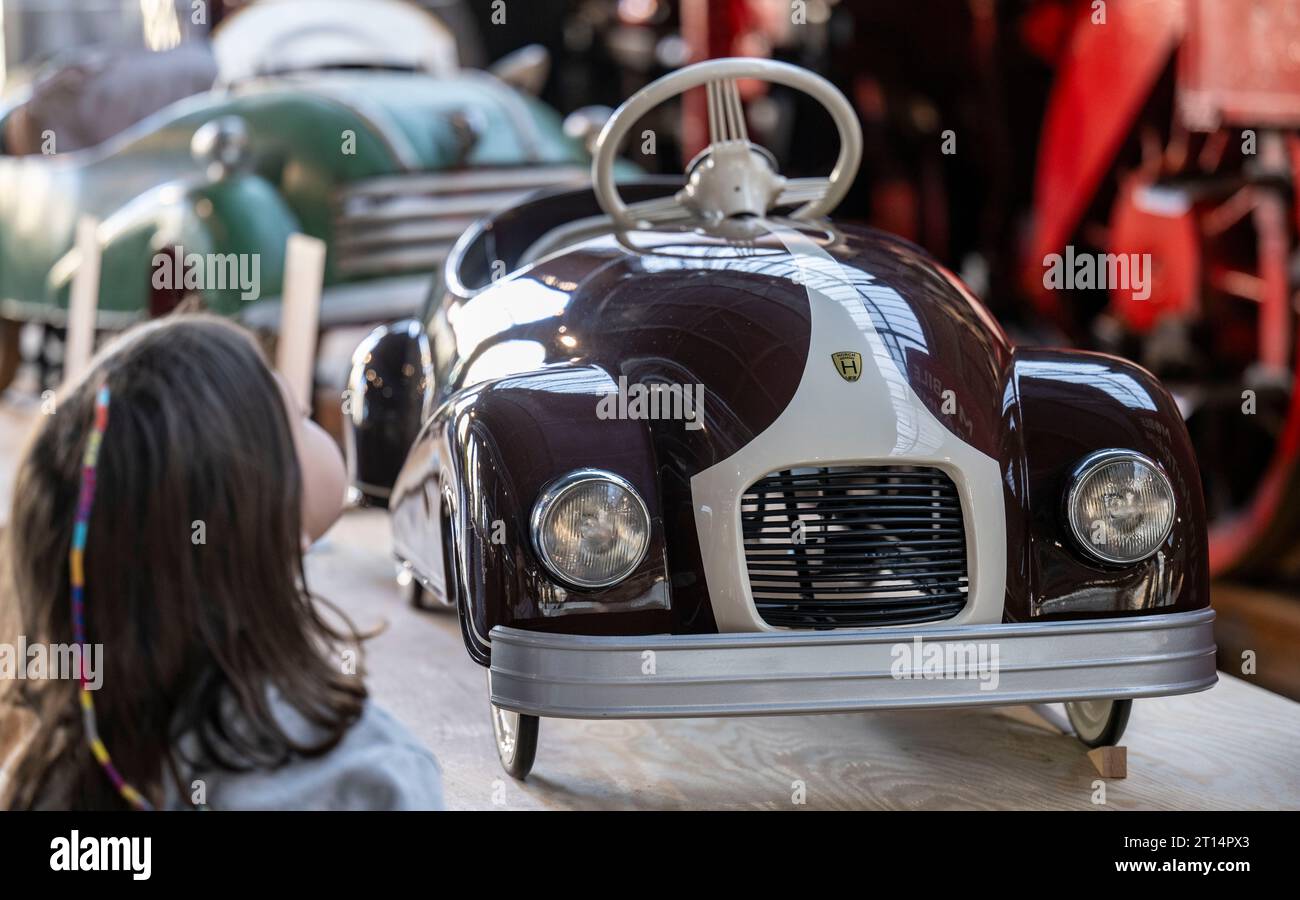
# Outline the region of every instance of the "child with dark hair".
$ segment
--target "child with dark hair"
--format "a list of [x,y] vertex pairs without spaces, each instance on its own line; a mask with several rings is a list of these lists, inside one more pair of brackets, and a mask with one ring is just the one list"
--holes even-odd
[[440,808],[440,775],[434,758],[398,723],[368,700],[362,677],[340,659],[360,638],[340,613],[328,620],[306,586],[301,550],[330,526],[341,510],[345,482],[333,441],[300,413],[246,331],[220,318],[194,315],[172,317],[131,330],[106,350],[40,426],[17,474],[7,551],[14,591],[4,620],[28,641],[103,647],[102,684],[50,679],[9,682],[0,700],[0,808],[222,808],[357,809]]

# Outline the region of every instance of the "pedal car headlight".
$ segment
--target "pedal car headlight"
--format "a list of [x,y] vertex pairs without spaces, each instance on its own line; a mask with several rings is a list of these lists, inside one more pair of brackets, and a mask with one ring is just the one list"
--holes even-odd
[[1172,527],[1175,503],[1169,478],[1151,460],[1140,454],[1124,450],[1104,450],[1086,457],[1077,469],[1067,497],[1068,519],[1074,538],[1087,553],[1102,561],[1117,564],[1136,563],[1152,555],[1164,541]]
[[547,568],[562,581],[579,588],[601,588],[613,585],[630,575],[644,558],[649,546],[650,526],[648,510],[642,499],[625,479],[603,470],[583,469],[568,474],[550,485],[537,500],[532,513],[532,537],[536,551]]

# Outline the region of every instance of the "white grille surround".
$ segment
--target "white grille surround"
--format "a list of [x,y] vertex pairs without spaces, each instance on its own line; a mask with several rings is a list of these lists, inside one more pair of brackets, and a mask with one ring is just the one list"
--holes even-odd
[[[894,361],[867,312],[859,292],[864,273],[847,270],[803,231],[768,220],[765,224],[789,251],[808,293],[812,323],[808,356],[795,396],[774,422],[735,454],[692,476],[691,490],[701,555],[715,621],[721,633],[788,630],[765,622],[753,601],[741,522],[745,490],[770,473],[799,467],[912,465],[934,467],[950,478],[961,501],[968,572],[968,600],[957,615],[934,623],[932,627],[1002,622],[1006,585],[1006,521],[1000,468],[996,460],[956,436],[926,408]],[[831,362],[831,353],[857,350],[862,356],[862,374],[854,383],[842,379]],[[900,297],[888,286],[871,282],[867,289]]]

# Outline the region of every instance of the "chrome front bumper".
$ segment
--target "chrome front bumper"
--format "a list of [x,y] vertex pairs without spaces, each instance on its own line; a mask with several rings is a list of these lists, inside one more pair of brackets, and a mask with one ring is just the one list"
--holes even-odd
[[[1212,609],[1189,612],[1071,622],[885,628],[871,631],[793,631],[707,635],[604,637],[545,634],[498,626],[492,629],[491,700],[505,709],[542,716],[572,718],[636,718],[827,713],[872,709],[1017,704],[1104,698],[1131,698],[1187,693],[1208,689],[1217,681]],[[937,653],[952,661],[985,659],[985,666],[950,667],[944,676],[964,671],[965,677],[928,677],[925,662]]]

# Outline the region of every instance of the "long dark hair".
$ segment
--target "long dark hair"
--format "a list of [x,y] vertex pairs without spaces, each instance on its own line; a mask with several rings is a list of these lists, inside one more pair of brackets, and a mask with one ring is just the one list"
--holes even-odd
[[[333,748],[360,714],[366,695],[361,676],[346,674],[334,655],[358,635],[344,619],[334,625],[323,617],[306,588],[301,551],[301,477],[290,425],[279,388],[250,335],[220,318],[188,314],[145,325],[123,336],[41,424],[25,456],[15,483],[8,552],[17,602],[18,632],[32,642],[72,643],[68,563],[84,447],[92,428],[96,390],[106,383],[112,395],[85,555],[86,640],[103,646],[103,685],[94,695],[100,733],[120,773],[157,806],[168,778],[188,800],[182,772],[200,768],[274,767],[295,754],[316,755]],[[15,681],[4,712],[33,724],[10,768],[9,807],[122,808],[126,806],[90,753],[80,719],[75,680]],[[272,710],[271,693],[298,711],[324,738],[307,746],[295,743]],[[198,758],[178,762],[177,743],[182,735],[197,735]],[[0,720],[0,737],[15,730]]]

